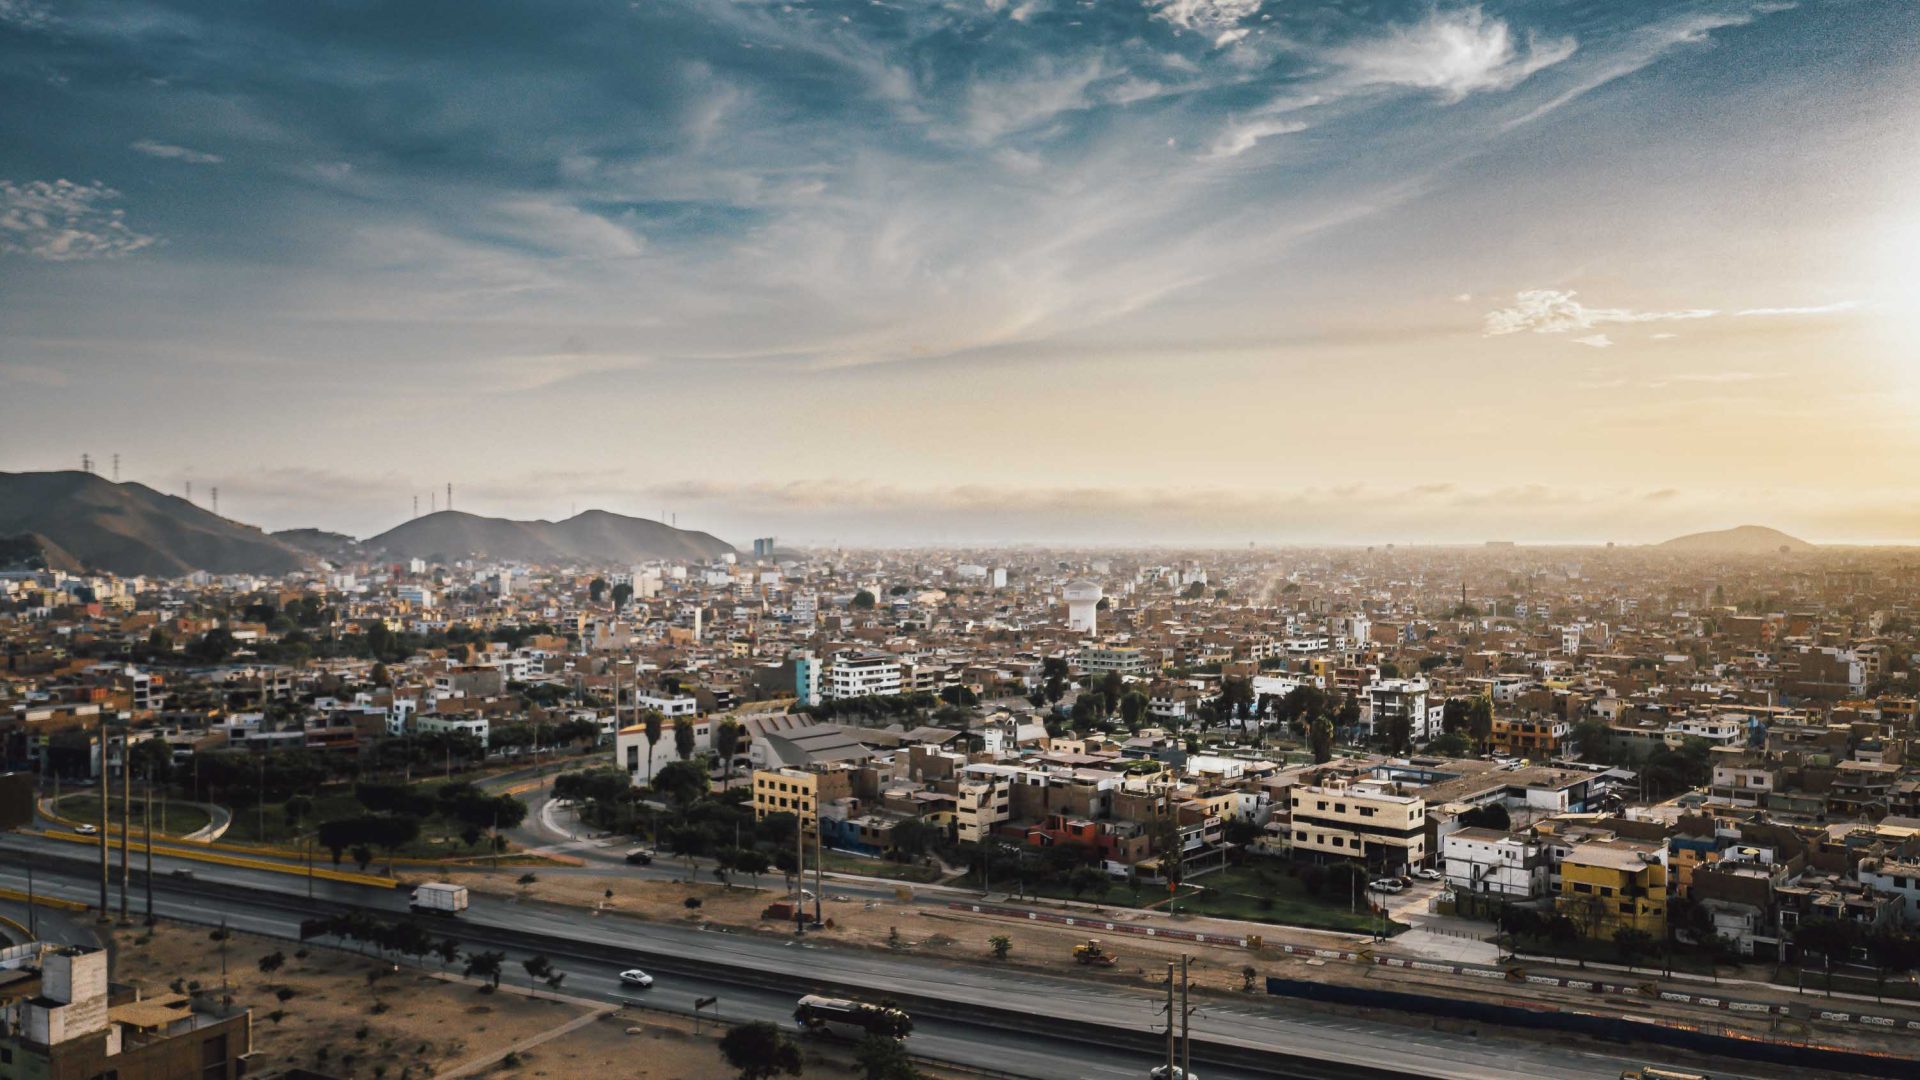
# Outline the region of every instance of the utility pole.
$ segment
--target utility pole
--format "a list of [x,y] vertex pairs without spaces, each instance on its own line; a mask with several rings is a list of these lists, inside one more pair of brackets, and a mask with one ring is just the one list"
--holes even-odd
[[1175,964],[1170,960],[1167,965],[1166,994],[1166,1023],[1165,1068],[1166,1074],[1170,1079],[1174,1076],[1175,1060],[1174,974]]
[[150,762],[146,774],[145,806],[144,815],[144,877],[146,916],[146,925],[151,926],[155,923],[153,889],[153,790],[152,767]]
[[109,904],[109,889],[110,877],[108,835],[111,782],[107,762],[109,742],[105,714],[101,713],[98,725],[101,787],[98,836],[99,854],[99,919],[103,922],[110,921]]
[[129,847],[131,797],[131,729],[122,734],[122,767],[120,853],[121,873],[119,913],[120,922],[124,925],[129,922],[130,861]]
[[796,818],[796,870],[795,877],[796,885],[794,897],[795,921],[796,935],[804,935],[804,905],[803,888],[805,880],[804,839],[804,831],[800,826],[800,822]]
[[1180,994],[1181,1014],[1181,1070],[1179,1074],[1180,1080],[1187,1080],[1191,1077],[1190,1058],[1191,1045],[1190,1036],[1190,1019],[1192,1010],[1188,1007],[1189,975],[1190,956],[1183,953],[1181,957],[1181,990]]
[[823,873],[824,861],[822,849],[823,821],[819,804],[818,789],[816,788],[815,885],[815,925],[820,926],[824,924],[822,908],[824,890],[823,881]]

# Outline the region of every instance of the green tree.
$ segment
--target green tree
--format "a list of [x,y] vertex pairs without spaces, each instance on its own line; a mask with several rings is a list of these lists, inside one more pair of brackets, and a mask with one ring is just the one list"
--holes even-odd
[[1012,947],[1012,939],[1006,935],[995,935],[989,939],[991,954],[996,960],[1006,960],[1010,954]]
[[715,752],[722,766],[724,780],[730,783],[735,757],[738,751],[742,730],[741,725],[733,719],[723,719],[714,730],[713,735]]
[[1467,732],[1480,754],[1485,752],[1487,741],[1491,734],[1494,711],[1491,697],[1485,695],[1472,699],[1468,705]]
[[594,577],[589,586],[590,600],[596,604],[602,602],[608,591],[608,584],[603,577]]
[[872,592],[863,589],[856,594],[851,602],[852,610],[873,610],[876,604],[876,598]]
[[909,857],[918,858],[925,855],[937,845],[944,836],[944,830],[931,822],[916,818],[906,818],[896,822],[890,833],[890,843],[894,849]]
[[1119,707],[1122,721],[1129,731],[1136,733],[1143,727],[1149,711],[1150,701],[1146,694],[1138,690],[1130,690],[1121,697]]
[[1311,753],[1316,764],[1324,764],[1332,759],[1333,729],[1331,722],[1323,717],[1313,722],[1310,731]]
[[652,789],[677,805],[684,807],[693,803],[710,792],[710,780],[703,764],[695,761],[673,761],[663,767],[654,779]]
[[641,715],[648,749],[647,774],[647,787],[652,786],[654,748],[662,736],[663,715],[656,710],[648,709]]
[[680,716],[674,720],[674,736],[676,756],[682,761],[690,760],[696,748],[696,734],[692,717]]
[[802,1074],[803,1062],[799,1047],[774,1024],[766,1021],[758,1021],[732,1027],[719,1041],[719,1051],[729,1066],[737,1071],[740,1080],[768,1080],[783,1073],[794,1076]]
[[613,605],[616,609],[623,608],[634,593],[632,584],[626,582],[622,582],[612,587],[610,596]]
[[917,1071],[907,1050],[900,1041],[881,1035],[870,1034],[860,1041],[854,1049],[854,1058],[863,1080],[920,1080],[921,1074]]
[[486,951],[478,953],[468,953],[463,974],[468,977],[486,979],[492,987],[497,988],[501,978],[506,957],[504,953],[493,951]]

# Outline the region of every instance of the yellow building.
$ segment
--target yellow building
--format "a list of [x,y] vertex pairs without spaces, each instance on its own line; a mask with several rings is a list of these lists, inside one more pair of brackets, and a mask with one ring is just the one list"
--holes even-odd
[[822,804],[851,796],[851,774],[842,769],[817,772],[791,768],[755,771],[753,775],[752,804],[757,820],[778,812],[795,814],[807,834],[812,835]]
[[1422,797],[1399,795],[1381,786],[1335,783],[1324,786],[1295,786],[1290,789],[1292,847],[1297,855],[1337,860],[1350,859],[1377,869],[1395,870],[1425,864],[1426,806]]
[[1608,941],[1621,929],[1639,930],[1658,942],[1666,937],[1669,878],[1663,845],[1616,839],[1587,841],[1573,845],[1560,860],[1556,911],[1572,920],[1584,937]]

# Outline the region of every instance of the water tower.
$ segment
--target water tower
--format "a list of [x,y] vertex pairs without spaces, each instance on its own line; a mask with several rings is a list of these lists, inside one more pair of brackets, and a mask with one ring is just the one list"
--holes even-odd
[[1069,581],[1063,590],[1068,607],[1068,628],[1070,632],[1079,632],[1091,635],[1096,633],[1097,607],[1103,596],[1101,585],[1085,578]]

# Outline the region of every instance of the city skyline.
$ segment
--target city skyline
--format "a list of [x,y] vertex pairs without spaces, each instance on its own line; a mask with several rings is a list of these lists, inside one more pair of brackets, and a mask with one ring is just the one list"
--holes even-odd
[[16,105],[0,122],[0,470],[75,468],[83,451],[164,492],[220,487],[223,513],[251,524],[378,533],[450,481],[463,511],[551,519],[591,507],[678,521],[737,542],[768,533],[807,543],[1649,542],[1700,529],[1764,523],[1816,542],[1920,539],[1920,491],[1900,466],[1920,447],[1920,215],[1909,196],[1920,176],[1920,7],[1907,2],[1395,5],[1359,13],[1245,0],[604,5],[527,12],[491,4],[229,12],[191,4],[48,4],[0,1],[0,85]]

